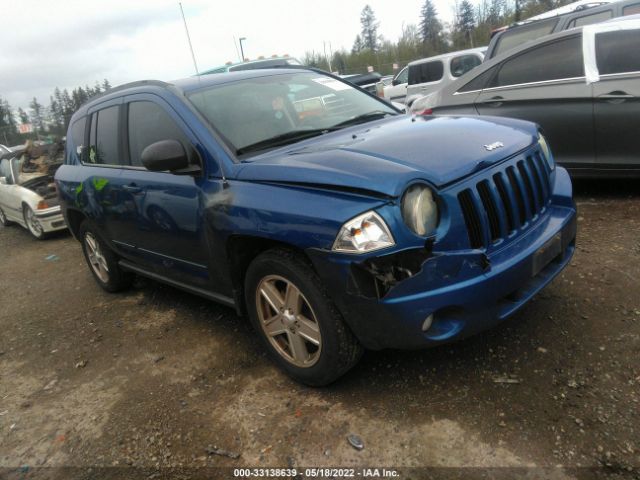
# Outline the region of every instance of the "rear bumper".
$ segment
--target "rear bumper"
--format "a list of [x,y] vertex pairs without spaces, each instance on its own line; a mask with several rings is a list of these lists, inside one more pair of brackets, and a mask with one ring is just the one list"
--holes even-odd
[[[380,297],[361,288],[353,267],[360,264],[361,258],[318,250],[308,252],[317,271],[354,334],[367,349],[397,348],[407,349],[427,347],[450,342],[492,327],[507,318],[524,305],[553,279],[569,262],[574,252],[576,231],[576,210],[572,201],[568,177],[564,171],[562,177],[563,188],[555,192],[554,199],[540,219],[525,233],[501,249],[486,255],[483,250],[435,251],[430,254],[416,274],[398,282]],[[432,323],[426,331],[422,329],[425,319],[433,314]]]

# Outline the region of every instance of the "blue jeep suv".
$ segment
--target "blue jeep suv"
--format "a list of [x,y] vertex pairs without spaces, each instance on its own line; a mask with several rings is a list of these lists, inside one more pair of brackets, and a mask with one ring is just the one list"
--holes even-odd
[[203,76],[172,82],[144,81],[125,85],[85,104],[74,114],[69,127],[65,162],[55,177],[65,217],[74,236],[80,241],[91,273],[105,290],[112,292],[127,288],[137,273],[235,308],[240,315],[247,314],[272,358],[295,379],[311,385],[324,385],[338,378],[356,363],[364,349],[417,348],[446,343],[497,324],[521,307],[567,265],[574,250],[576,226],[570,179],[564,169],[555,166],[553,156],[535,124],[502,118],[411,117],[339,78],[311,69],[276,69]]

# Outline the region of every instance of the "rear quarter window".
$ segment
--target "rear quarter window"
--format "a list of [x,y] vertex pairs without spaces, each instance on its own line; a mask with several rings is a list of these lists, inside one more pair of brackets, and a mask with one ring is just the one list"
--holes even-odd
[[636,14],[640,14],[640,3],[636,3],[636,4],[625,6],[623,9],[623,16],[633,15]]
[[469,54],[471,55],[463,55],[452,58],[450,62],[450,70],[453,77],[459,77],[463,75],[468,72],[482,63],[481,58],[477,55]]
[[66,153],[67,163],[76,163],[82,159],[82,155],[85,151],[85,129],[87,120],[87,116],[82,118],[73,123],[70,130],[70,139],[68,139],[66,146],[67,151]]

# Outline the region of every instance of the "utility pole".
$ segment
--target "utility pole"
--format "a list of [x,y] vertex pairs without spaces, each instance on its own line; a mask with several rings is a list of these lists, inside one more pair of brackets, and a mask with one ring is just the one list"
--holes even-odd
[[242,59],[241,60],[243,63],[245,60],[243,48],[243,44],[242,43],[245,39],[246,41],[246,37],[240,37],[239,40],[241,55]]
[[[327,61],[329,69],[329,72],[332,72],[331,60],[330,57],[327,56],[326,43],[328,42],[324,41],[323,42],[324,52],[325,60]],[[331,44],[330,46],[330,51],[331,49]]]

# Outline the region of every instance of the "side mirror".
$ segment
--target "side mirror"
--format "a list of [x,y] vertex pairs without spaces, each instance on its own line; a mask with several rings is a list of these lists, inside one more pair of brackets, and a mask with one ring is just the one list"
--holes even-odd
[[181,143],[176,140],[163,140],[154,143],[148,146],[142,151],[141,158],[142,163],[149,171],[166,171],[177,172],[187,170],[191,167],[186,153]]
[[397,78],[393,78],[392,83],[393,86],[395,86],[399,85],[399,80],[398,82]]

